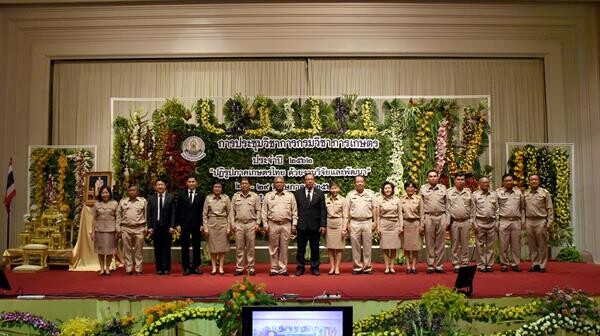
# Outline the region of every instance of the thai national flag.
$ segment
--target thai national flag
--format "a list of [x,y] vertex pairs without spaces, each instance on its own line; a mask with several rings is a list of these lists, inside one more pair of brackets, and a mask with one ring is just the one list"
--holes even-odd
[[4,198],[4,204],[8,213],[10,213],[10,205],[13,199],[16,195],[16,188],[13,171],[12,164],[12,158],[10,158],[8,171],[7,178],[6,190]]

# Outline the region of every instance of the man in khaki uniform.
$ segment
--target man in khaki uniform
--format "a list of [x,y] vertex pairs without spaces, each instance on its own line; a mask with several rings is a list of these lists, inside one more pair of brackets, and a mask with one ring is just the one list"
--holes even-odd
[[233,195],[231,201],[231,210],[229,214],[229,219],[230,227],[235,231],[236,249],[236,269],[234,273],[235,276],[242,275],[246,265],[249,276],[255,275],[255,236],[259,226],[261,214],[261,204],[260,197],[255,193],[250,190],[250,183],[248,178],[242,178],[240,182],[241,190]]
[[422,224],[424,226],[427,263],[427,273],[444,273],[443,264],[445,245],[445,232],[450,222],[450,218],[447,211],[447,190],[445,186],[438,183],[438,173],[434,170],[430,170],[427,174],[428,183],[424,185],[420,188],[419,193],[422,199],[422,204],[420,217],[423,219]]
[[355,176],[355,190],[349,192],[346,197],[346,217],[348,221],[346,226],[350,233],[350,239],[352,248],[353,268],[352,274],[358,274],[363,273],[368,274],[372,274],[371,256],[372,244],[372,233],[377,229],[375,217],[376,200],[373,191],[365,188],[365,176]]
[[269,234],[269,249],[271,266],[270,273],[271,276],[278,275],[288,276],[287,266],[288,256],[288,246],[291,233],[296,233],[297,220],[298,218],[296,201],[293,193],[284,190],[284,178],[280,176],[274,178],[274,184],[275,190],[267,193],[264,198],[261,213],[263,226]]
[[[498,198],[498,209],[499,225],[498,225],[500,245],[500,253],[501,271],[506,272],[510,266],[514,272],[521,272],[520,266],[520,232],[524,225],[524,201],[522,192],[518,188],[514,188],[513,183],[514,180],[511,174],[504,174],[502,178],[503,183],[503,187],[496,190]],[[512,256],[512,263],[509,261],[508,255],[509,249]]]
[[135,266],[136,275],[140,275],[142,272],[143,257],[142,252],[144,241],[144,234],[147,230],[146,225],[147,201],[142,197],[138,197],[139,189],[137,185],[130,185],[127,191],[128,197],[121,200],[118,207],[116,224],[118,237],[120,235],[123,241],[125,267],[127,274],[132,275]]
[[548,255],[548,229],[552,226],[554,218],[554,211],[550,193],[545,189],[540,186],[540,178],[538,174],[529,175],[529,184],[530,188],[524,193],[525,205],[525,221],[527,236],[527,241],[532,265],[529,272],[545,272]]
[[470,229],[472,225],[472,195],[470,190],[465,187],[465,174],[461,172],[455,173],[454,187],[449,188],[447,192],[448,212],[450,216],[451,250],[452,250],[452,262],[455,273],[458,273],[459,268],[463,266],[468,266],[469,262],[469,239]]
[[473,191],[473,225],[476,235],[476,243],[479,259],[478,266],[478,270],[482,272],[493,272],[494,252],[496,233],[496,215],[498,207],[498,201],[497,192],[489,190],[490,182],[488,177],[483,177],[479,179],[479,190]]

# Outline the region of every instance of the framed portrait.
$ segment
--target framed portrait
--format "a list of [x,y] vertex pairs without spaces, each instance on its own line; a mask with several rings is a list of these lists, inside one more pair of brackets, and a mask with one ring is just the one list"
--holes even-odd
[[84,203],[87,205],[94,205],[99,193],[101,186],[108,186],[112,188],[112,172],[88,172],[85,177],[85,181],[84,198]]

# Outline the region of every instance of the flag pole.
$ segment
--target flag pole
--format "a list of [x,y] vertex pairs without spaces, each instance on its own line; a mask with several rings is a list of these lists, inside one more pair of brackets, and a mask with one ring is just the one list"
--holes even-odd
[[11,213],[10,208],[10,204],[7,208],[7,224],[6,247],[7,251],[10,247],[9,242],[10,244],[10,217]]

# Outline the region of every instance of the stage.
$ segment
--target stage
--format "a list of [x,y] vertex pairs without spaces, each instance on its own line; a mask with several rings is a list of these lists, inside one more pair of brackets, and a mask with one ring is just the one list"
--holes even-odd
[[[174,263],[171,275],[155,275],[153,264],[145,264],[143,275],[127,275],[122,267],[108,276],[100,276],[93,272],[74,272],[61,269],[53,269],[38,273],[14,273],[9,270],[4,270],[12,288],[4,293],[4,298],[14,298],[20,296],[39,296],[46,299],[73,298],[88,298],[123,300],[145,300],[149,299],[168,300],[183,298],[190,298],[196,301],[216,301],[219,295],[242,277],[233,275],[233,265],[229,264],[225,267],[226,275],[209,275],[210,267],[204,266],[202,275],[183,276],[179,265]],[[322,265],[320,277],[308,273],[299,277],[294,276],[295,265],[289,264],[290,276],[269,276],[267,264],[257,264],[257,274],[251,277],[252,281],[265,284],[268,291],[280,298],[285,294],[298,294],[298,300],[311,301],[324,294],[340,295],[338,300],[354,301],[359,300],[382,300],[380,301],[415,299],[432,287],[438,284],[453,287],[457,275],[451,271],[444,274],[425,274],[425,264],[419,264],[417,275],[407,275],[402,267],[397,267],[395,275],[383,274],[383,265],[375,264],[373,275],[351,275],[351,263],[343,263],[342,274],[337,276],[327,275],[329,265]],[[549,262],[546,273],[527,273],[528,263],[522,263],[523,272],[500,272],[497,264],[493,273],[485,273],[477,272],[474,279],[474,298],[523,297],[537,297],[542,296],[554,287],[567,287],[584,290],[590,296],[600,296],[600,265],[577,263],[567,263]],[[446,264],[446,270],[450,269],[451,264]]]

